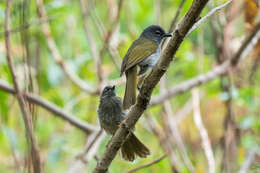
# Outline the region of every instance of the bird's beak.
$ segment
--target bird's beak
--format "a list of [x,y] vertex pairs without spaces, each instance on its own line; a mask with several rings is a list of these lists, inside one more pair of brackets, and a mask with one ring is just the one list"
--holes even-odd
[[167,33],[162,36],[164,37],[172,37],[172,34],[168,33]]
[[112,90],[115,90],[115,85],[113,85],[112,88]]

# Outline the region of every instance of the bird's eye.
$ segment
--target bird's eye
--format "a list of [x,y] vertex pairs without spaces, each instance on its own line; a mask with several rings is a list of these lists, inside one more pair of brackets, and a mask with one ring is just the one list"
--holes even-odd
[[160,35],[160,32],[161,31],[157,30],[154,32],[158,35]]

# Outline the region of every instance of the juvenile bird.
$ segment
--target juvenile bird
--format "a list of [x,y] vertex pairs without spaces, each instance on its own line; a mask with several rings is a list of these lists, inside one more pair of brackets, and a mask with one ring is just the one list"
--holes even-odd
[[[165,32],[160,26],[155,25],[151,25],[143,31],[138,39],[134,41],[128,50],[125,56],[121,65],[121,70],[120,77],[125,73],[127,82],[126,81],[126,86],[124,98],[123,103],[123,109],[127,109],[134,104],[135,104],[136,100],[137,75],[143,75],[156,64],[159,58],[161,53],[160,48],[161,41],[166,37],[171,37],[172,35]],[[137,66],[139,66],[139,71],[137,74]]]
[[[106,86],[103,90],[100,99],[100,103],[98,109],[98,113],[99,121],[101,126],[108,134],[113,135],[114,135],[119,126],[120,122],[124,120],[126,116],[126,115],[123,111],[121,98],[116,95],[115,90],[115,86]],[[130,133],[126,140],[123,144],[121,148],[121,153],[123,158],[128,161],[134,161],[137,155],[138,157],[145,158],[148,154],[149,156],[150,152],[148,148],[132,133],[134,132],[130,132]]]

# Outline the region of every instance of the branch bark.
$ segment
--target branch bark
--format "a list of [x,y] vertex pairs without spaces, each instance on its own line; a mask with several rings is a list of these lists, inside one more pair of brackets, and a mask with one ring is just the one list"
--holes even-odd
[[4,26],[5,32],[5,39],[6,53],[6,57],[11,74],[14,86],[14,93],[16,96],[22,113],[24,124],[25,124],[26,134],[30,148],[31,156],[33,167],[33,171],[36,173],[41,173],[41,165],[40,154],[39,152],[37,143],[34,135],[33,128],[32,119],[25,101],[19,88],[19,86],[14,68],[15,68],[13,62],[11,55],[10,35],[9,28],[10,9],[11,7],[11,0],[7,0],[6,6],[5,17],[5,22]]
[[[100,128],[86,123],[80,120],[74,116],[72,114],[68,113],[52,103],[46,100],[35,94],[29,93],[23,93],[24,98],[31,103],[38,105],[62,119],[69,122],[72,125],[88,134],[98,130]],[[15,91],[10,85],[5,82],[1,80],[0,81],[0,89],[11,94],[15,94]]]
[[131,109],[126,119],[121,123],[120,127],[112,138],[105,152],[99,161],[93,173],[103,173],[107,171],[109,167],[117,152],[128,135],[130,130],[136,123],[141,116],[144,111],[147,107],[149,103],[152,92],[162,76],[166,71],[168,69],[169,65],[183,40],[190,29],[194,25],[202,10],[208,1],[209,0],[194,0],[191,7],[187,13],[177,29],[175,30],[172,38],[169,42],[162,55],[159,61],[152,71],[149,76],[145,79],[139,94],[137,98],[137,102]]

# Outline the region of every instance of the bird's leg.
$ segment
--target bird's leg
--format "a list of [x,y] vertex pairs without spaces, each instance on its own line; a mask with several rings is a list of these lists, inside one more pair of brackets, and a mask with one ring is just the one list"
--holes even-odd
[[106,147],[107,149],[111,141],[111,138],[106,145]]
[[146,75],[144,74],[145,75],[141,75],[138,79],[138,80],[137,88],[140,92],[141,86],[144,80]]

